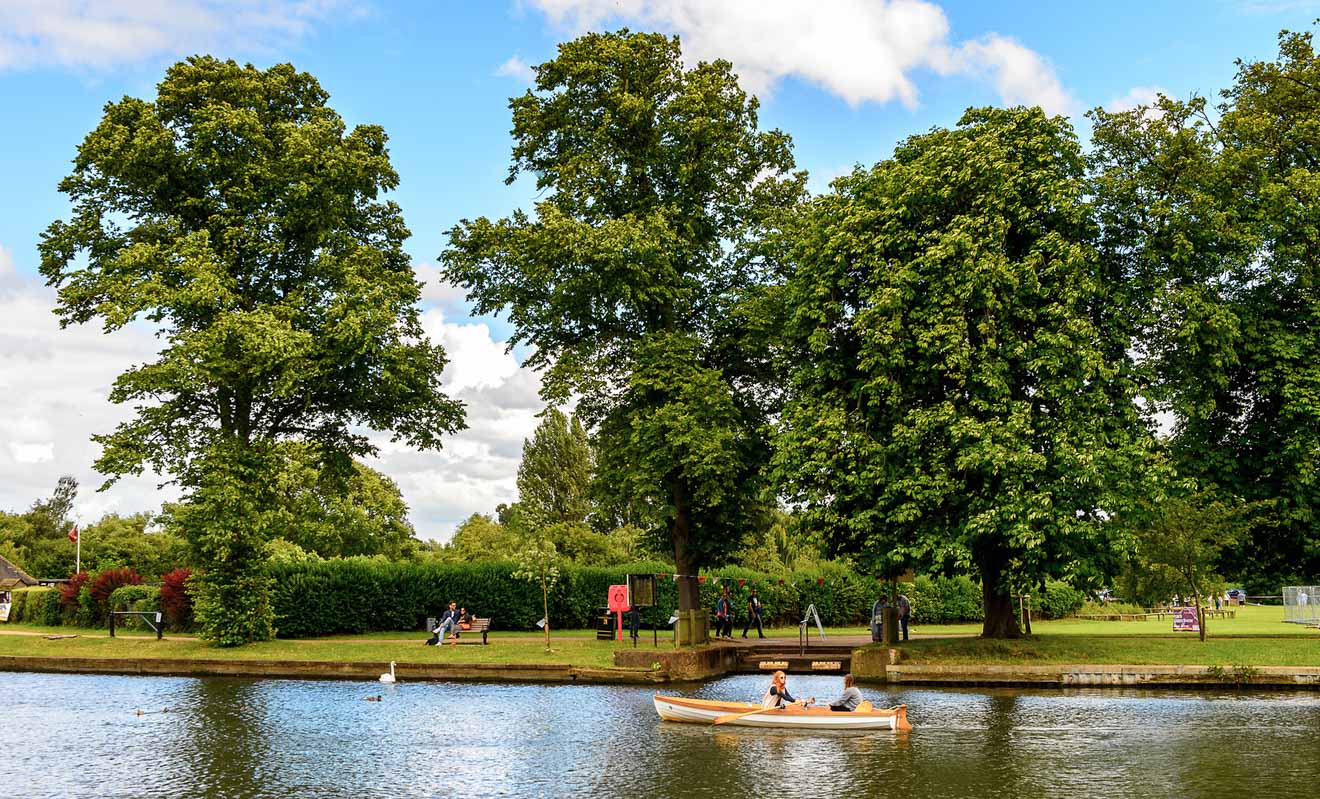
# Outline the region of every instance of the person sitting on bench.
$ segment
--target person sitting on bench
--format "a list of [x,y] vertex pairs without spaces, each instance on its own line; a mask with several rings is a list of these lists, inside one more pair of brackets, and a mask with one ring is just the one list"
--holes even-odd
[[842,695],[828,705],[832,711],[847,712],[853,712],[863,700],[861,693],[854,685],[854,677],[850,673],[843,676],[844,688]]
[[443,644],[446,634],[451,632],[456,634],[459,622],[459,617],[457,607],[455,601],[450,601],[447,609],[443,612],[437,625],[433,632],[436,635],[436,644]]
[[462,631],[466,631],[471,629],[473,616],[467,611],[465,606],[461,606],[456,617],[457,620],[453,628],[453,639],[452,643],[455,647]]

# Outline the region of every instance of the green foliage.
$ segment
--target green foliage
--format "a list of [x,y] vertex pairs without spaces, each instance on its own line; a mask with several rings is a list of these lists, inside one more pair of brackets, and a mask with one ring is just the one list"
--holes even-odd
[[441,436],[461,426],[462,407],[439,390],[445,353],[425,340],[416,306],[420,291],[403,244],[408,233],[397,205],[379,198],[398,184],[379,125],[346,126],[315,79],[285,63],[263,70],[209,57],[194,57],[170,67],[153,101],[128,97],[105,106],[102,120],[81,144],[72,173],[59,184],[73,205],[71,221],[53,221],[41,239],[41,271],[57,291],[62,326],[99,319],[109,334],[141,318],[158,327],[164,345],[157,360],[126,371],[115,380],[109,399],[135,405],[136,414],[111,433],[95,437],[104,449],[95,467],[112,478],[150,468],[180,481],[192,510],[180,524],[193,546],[198,567],[196,613],[203,635],[229,645],[269,637],[273,628],[261,560],[270,525],[260,512],[276,506],[270,491],[279,473],[278,444],[295,439],[309,446],[321,462],[347,470],[350,457],[374,452],[365,429],[387,430],[416,448],[438,448]]
[[[543,599],[537,586],[515,576],[520,566],[507,560],[475,563],[393,563],[357,558],[271,566],[279,636],[293,638],[422,628],[426,618],[437,617],[450,600],[468,608],[474,615],[493,618],[495,629],[532,630],[547,610],[560,628],[594,627],[596,612],[606,605],[608,586],[624,583],[628,573],[668,575],[658,580],[658,607],[644,612],[644,620],[658,619],[661,625],[677,607],[678,593],[670,566],[660,563],[639,563],[605,567],[559,566],[559,578]],[[826,625],[865,624],[880,588],[875,581],[838,567],[772,575],[731,567],[714,570],[700,587],[699,607],[712,608],[722,586],[732,587],[736,614],[743,618],[748,589],[756,587],[763,604],[765,621],[775,625],[797,625],[809,603],[815,603]],[[919,579],[915,587],[909,586],[916,623],[947,623],[981,619],[979,588],[964,578]]]
[[536,90],[512,100],[514,148],[509,180],[529,172],[543,195],[532,216],[520,210],[503,220],[464,220],[449,232],[449,246],[441,256],[446,278],[466,288],[478,314],[506,312],[516,331],[510,341],[532,345],[527,366],[544,370],[542,394],[554,404],[578,397],[577,411],[592,430],[598,456],[596,490],[610,527],[643,523],[667,540],[683,573],[728,558],[747,530],[759,527],[770,500],[764,467],[769,449],[764,432],[775,398],[760,389],[769,366],[764,323],[753,313],[769,265],[753,257],[760,230],[802,196],[804,177],[793,170],[788,136],[758,130],[757,101],[741,91],[728,61],[703,62],[685,69],[677,39],[625,32],[587,35],[561,45],[556,59],[536,67]]
[[[161,611],[161,590],[158,586],[138,585],[126,585],[115,589],[109,596],[107,610],[123,610],[154,613]],[[116,628],[122,626],[124,630],[141,631],[149,631],[153,629],[137,617],[124,617],[116,622]]]
[[31,621],[47,626],[57,626],[61,624],[63,619],[63,605],[61,601],[61,593],[56,590],[50,590],[43,593],[38,601],[38,607],[29,607]]
[[1136,551],[1127,564],[1121,584],[1126,597],[1148,607],[1166,603],[1176,594],[1191,602],[1224,590],[1224,579],[1214,571],[1223,551],[1235,547],[1247,524],[1249,508],[1242,503],[1223,499],[1207,492],[1186,497],[1171,497],[1135,522]]
[[322,557],[339,557],[382,554],[392,558],[406,558],[415,550],[414,530],[407,520],[407,507],[394,480],[354,460],[347,470],[331,468],[320,462],[314,449],[303,443],[286,443],[280,447],[278,471],[274,488],[275,505],[270,510],[269,530],[272,535]]
[[531,530],[555,524],[584,523],[592,509],[589,494],[594,467],[594,456],[585,430],[576,415],[570,417],[556,408],[548,408],[530,440],[524,440],[522,460],[518,472],[519,505],[523,523]]
[[783,298],[792,315],[785,332],[793,372],[790,398],[781,421],[775,464],[791,499],[803,504],[806,522],[822,533],[832,552],[854,555],[862,569],[888,575],[910,567],[953,573],[979,572],[987,605],[985,636],[1018,635],[1011,585],[1064,573],[1077,563],[1109,556],[1121,544],[1104,518],[1144,495],[1151,440],[1134,405],[1136,386],[1124,367],[1128,342],[1105,314],[1108,298],[1094,241],[1080,148],[1066,119],[1046,117],[1039,109],[972,109],[953,130],[940,129],[906,140],[891,159],[841,178],[788,231],[795,265]]
[[1320,63],[1310,33],[1281,32],[1277,61],[1239,61],[1236,78],[1214,110],[1200,96],[1181,102],[1162,97],[1154,106],[1117,114],[1095,111],[1094,189],[1112,283],[1127,292],[1127,317],[1145,355],[1145,395],[1176,420],[1171,447],[1181,474],[1252,503],[1251,532],[1223,553],[1224,572],[1273,594],[1284,583],[1320,573],[1320,537],[1315,517],[1320,503],[1320,391],[1320,310],[1315,288],[1320,277],[1320,250],[1314,245],[1320,220],[1320,135]]
[[1061,581],[1050,580],[1045,583],[1043,590],[1032,594],[1031,604],[1033,612],[1037,611],[1045,619],[1058,619],[1073,615],[1080,611],[1087,599],[1085,592]]
[[550,648],[550,634],[551,626],[549,608],[549,591],[559,582],[561,558],[554,544],[546,540],[538,540],[525,543],[515,556],[518,570],[514,572],[514,577],[538,585],[541,591],[543,614],[542,618],[546,650]]

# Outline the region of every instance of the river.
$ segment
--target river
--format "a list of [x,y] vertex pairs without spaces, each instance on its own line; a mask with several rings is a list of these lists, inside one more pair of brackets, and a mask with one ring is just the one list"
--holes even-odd
[[[1320,782],[1320,695],[1300,693],[992,689],[863,691],[876,705],[908,704],[913,733],[807,733],[661,723],[650,702],[651,689],[630,687],[250,680],[0,673],[4,742],[0,757],[0,794],[9,797],[647,797],[968,797],[1313,797]],[[672,691],[709,698],[752,699],[765,680],[752,674]],[[831,697],[841,686],[838,678],[791,676],[789,687],[797,696]]]

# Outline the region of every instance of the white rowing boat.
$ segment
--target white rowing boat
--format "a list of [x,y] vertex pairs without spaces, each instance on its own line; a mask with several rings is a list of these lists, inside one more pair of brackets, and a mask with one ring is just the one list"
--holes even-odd
[[887,709],[861,709],[851,712],[832,711],[829,707],[809,707],[795,706],[779,709],[758,710],[759,704],[670,697],[656,695],[653,702],[661,718],[669,721],[712,724],[718,718],[732,714],[744,714],[725,722],[732,725],[775,728],[831,730],[912,730],[907,718],[905,705]]

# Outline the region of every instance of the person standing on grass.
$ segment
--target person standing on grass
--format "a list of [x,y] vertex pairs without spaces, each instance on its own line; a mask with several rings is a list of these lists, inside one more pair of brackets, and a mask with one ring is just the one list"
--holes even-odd
[[753,587],[750,592],[748,603],[748,619],[743,632],[742,637],[745,639],[751,626],[755,624],[758,631],[758,636],[762,639],[766,638],[763,631],[761,612],[761,603],[757,595],[757,590]]
[[899,626],[901,633],[901,639],[905,641],[909,640],[909,622],[912,610],[909,599],[905,595],[900,594],[897,599],[896,604]]

